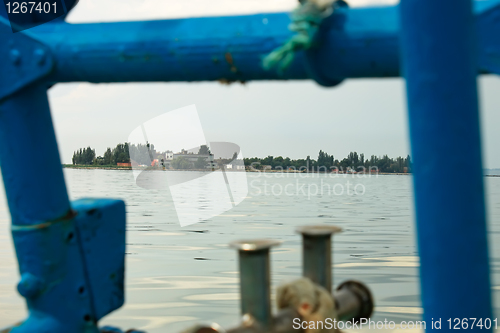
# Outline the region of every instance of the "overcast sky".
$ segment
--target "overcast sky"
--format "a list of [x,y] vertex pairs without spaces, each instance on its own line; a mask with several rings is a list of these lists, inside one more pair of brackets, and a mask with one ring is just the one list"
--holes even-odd
[[[323,88],[311,81],[279,82],[250,82],[245,85],[235,84],[228,86],[217,83],[192,83],[100,84],[76,83],[55,85],[49,92],[50,100],[63,163],[71,163],[72,152],[81,147],[92,146],[100,156],[106,149],[126,140],[131,132],[142,123],[161,114],[192,104],[196,104],[207,141],[227,141],[239,144],[245,157],[274,155],[301,159],[310,154],[315,159],[320,148],[340,159],[352,151],[373,155],[404,156],[409,153],[408,132],[403,81],[399,79],[349,80],[334,88]],[[71,23],[135,20],[280,11],[288,11],[297,4],[293,0],[81,0],[68,19]],[[500,131],[496,130],[500,122],[500,78],[492,76],[479,79],[482,110],[483,138],[485,168],[500,167],[500,155],[496,147],[500,142]],[[351,0],[349,5],[356,6],[396,2],[392,1]]]

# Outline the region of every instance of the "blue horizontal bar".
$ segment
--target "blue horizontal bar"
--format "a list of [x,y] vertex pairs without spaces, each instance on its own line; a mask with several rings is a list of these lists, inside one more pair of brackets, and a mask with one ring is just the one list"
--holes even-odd
[[[31,35],[47,44],[52,49],[57,64],[51,80],[55,82],[83,81],[98,82],[161,81],[200,81],[223,80],[234,81],[308,79],[313,77],[308,68],[304,54],[300,53],[289,69],[282,76],[273,70],[267,71],[262,68],[261,59],[274,49],[282,45],[293,34],[287,29],[291,19],[287,13],[274,13],[242,16],[197,18],[154,21],[87,24],[48,24],[29,30]],[[325,34],[319,51],[310,54],[314,64],[319,58],[323,75],[332,80],[348,77],[399,77],[398,20],[396,7],[377,7],[373,8],[339,10],[325,26]]]
[[[297,80],[312,79],[319,81],[339,82],[346,78],[400,77],[399,30],[399,12],[397,6],[388,7],[341,8],[325,21],[319,35],[319,47],[305,54],[301,51],[286,73],[280,74],[273,70],[267,71],[262,68],[262,58],[274,49],[282,45],[293,35],[288,29],[290,18],[288,13],[278,13],[223,17],[212,17],[132,22],[79,24],[56,23],[40,26],[29,30],[29,34],[51,47],[56,61],[56,67],[51,80],[55,82],[87,81],[92,82],[201,81]],[[477,15],[490,10],[500,11],[500,0],[475,1],[475,11]],[[493,22],[488,21],[481,25],[481,35],[495,35],[496,26],[492,27]],[[489,64],[482,66],[478,63],[478,72],[485,73],[492,68]],[[481,45],[486,51],[491,53],[491,45]],[[488,44],[495,43],[491,38],[486,40]]]

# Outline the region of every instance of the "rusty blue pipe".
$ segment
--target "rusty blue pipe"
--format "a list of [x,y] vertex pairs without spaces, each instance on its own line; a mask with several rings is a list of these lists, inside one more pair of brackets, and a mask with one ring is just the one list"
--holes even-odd
[[[47,24],[29,30],[30,35],[47,45],[51,50],[56,65],[50,78],[53,82],[87,81],[92,82],[124,82],[209,81],[294,80],[313,79],[325,86],[334,86],[346,78],[400,77],[399,12],[397,6],[383,7],[355,8],[340,8],[330,17],[324,21],[317,39],[318,47],[306,52],[300,52],[288,70],[281,74],[262,69],[262,58],[284,43],[292,35],[288,28],[290,18],[288,13],[277,13],[221,17],[213,17],[134,22],[79,24]],[[496,0],[476,1],[477,31],[481,38],[478,48],[481,55],[476,66],[479,73],[500,73],[500,68],[495,60],[498,55],[498,41],[492,32],[498,30],[498,22],[489,18],[500,10],[500,2]]]
[[267,71],[262,68],[262,58],[274,49],[282,45],[292,35],[288,28],[290,21],[289,13],[278,13],[223,17],[214,17],[135,22],[84,24],[56,24],[40,26],[29,31],[32,35],[49,46],[55,58],[56,66],[51,79],[55,82],[86,81],[95,82],[160,81],[234,81],[307,79],[314,78],[321,81],[326,85],[336,84],[348,77],[394,77],[399,76],[398,19],[396,6],[358,9],[341,8],[325,22],[318,41],[320,48],[305,55],[301,52],[290,68],[281,75],[274,71]]

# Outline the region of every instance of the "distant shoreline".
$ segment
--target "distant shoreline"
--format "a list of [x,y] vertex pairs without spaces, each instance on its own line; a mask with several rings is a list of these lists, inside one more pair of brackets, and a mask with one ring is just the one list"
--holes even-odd
[[[63,168],[89,170],[93,169],[112,170],[132,170],[132,167],[124,166],[104,166],[84,165],[62,164]],[[256,173],[260,172],[267,173],[274,173],[297,174],[330,174],[334,173],[318,172],[304,171],[300,171],[274,170],[246,170],[246,172]],[[340,175],[411,175],[411,173],[337,173]],[[165,170],[157,169],[150,169],[150,171],[180,171],[203,172],[211,172],[211,170],[197,169],[169,169]],[[241,172],[236,170],[227,169],[224,171],[231,172]]]
[[[82,165],[62,164],[63,168],[74,169],[89,170],[93,169],[110,170],[132,170],[132,167],[118,166],[102,166]],[[309,174],[318,174],[318,172],[304,172],[290,171],[266,170],[247,170],[246,172],[256,173],[259,172],[271,173],[302,174],[302,173]],[[367,173],[365,174],[361,173],[337,173],[340,175],[401,175],[406,176],[413,175],[410,173]],[[195,169],[187,170],[182,170],[164,170],[167,171],[188,171],[207,172],[211,172],[208,170]],[[483,175],[486,177],[500,177],[500,175]],[[329,173],[321,172],[320,174],[331,174]],[[233,170],[225,170],[231,172],[236,172]],[[164,171],[159,169],[156,171]]]
[[132,170],[132,167],[118,166],[101,166],[83,165],[63,164],[62,165],[63,168],[74,169],[94,169],[113,170]]

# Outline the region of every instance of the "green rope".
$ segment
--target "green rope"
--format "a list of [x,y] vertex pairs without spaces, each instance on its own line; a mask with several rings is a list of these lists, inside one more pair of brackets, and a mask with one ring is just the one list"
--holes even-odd
[[321,23],[326,16],[330,15],[332,6],[322,7],[315,1],[301,1],[301,5],[292,12],[292,22],[288,28],[297,33],[292,37],[282,46],[274,50],[263,59],[263,65],[264,69],[269,70],[276,67],[280,74],[287,69],[294,59],[296,51],[307,50],[314,46],[314,38],[318,30]]

